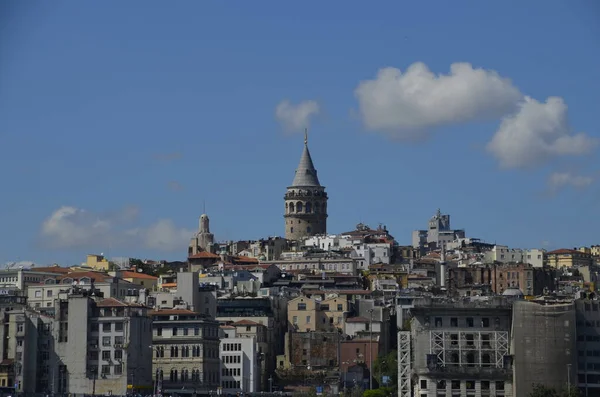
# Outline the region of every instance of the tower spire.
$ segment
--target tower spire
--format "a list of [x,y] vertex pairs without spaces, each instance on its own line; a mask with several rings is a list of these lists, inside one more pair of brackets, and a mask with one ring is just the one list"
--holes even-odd
[[305,135],[304,142],[306,146],[308,142],[308,130],[309,129],[305,128]]

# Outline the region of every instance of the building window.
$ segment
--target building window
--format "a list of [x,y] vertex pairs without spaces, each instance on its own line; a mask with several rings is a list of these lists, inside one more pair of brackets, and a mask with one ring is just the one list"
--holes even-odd
[[471,328],[474,327],[474,321],[472,317],[467,317],[466,319],[467,327]]
[[53,291],[51,290],[47,290],[46,296],[48,297],[52,297],[53,295]]
[[306,303],[298,303],[297,308],[297,310],[302,311],[306,310]]
[[337,311],[343,311],[343,306],[342,304],[338,304],[337,307]]
[[306,322],[308,325],[311,321],[311,316],[306,316]]
[[451,327],[458,327],[458,319],[456,318],[452,318],[451,317],[450,322]]
[[121,350],[115,350],[114,353],[114,358],[118,360],[121,360],[123,357],[123,351]]
[[102,360],[107,361],[109,361],[111,359],[111,355],[109,350],[106,350],[102,351]]
[[496,391],[503,391],[505,389],[505,385],[503,381],[496,381]]
[[103,323],[103,331],[106,332],[110,332],[111,330],[111,323]]
[[110,346],[111,344],[111,337],[109,336],[105,337],[103,337],[102,340],[102,345],[105,346]]
[[110,365],[102,365],[102,375],[110,375]]
[[485,327],[486,328],[490,326],[490,319],[488,318],[482,318],[482,327]]
[[114,374],[117,375],[121,375],[122,373],[122,365],[116,365],[114,368]]
[[427,380],[423,379],[421,380],[420,381],[420,388],[423,389],[427,389]]
[[123,331],[123,324],[122,322],[119,322],[115,323],[115,331]]

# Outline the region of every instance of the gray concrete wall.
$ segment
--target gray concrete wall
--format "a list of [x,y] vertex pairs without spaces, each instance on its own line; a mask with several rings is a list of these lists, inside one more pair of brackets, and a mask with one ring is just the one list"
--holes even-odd
[[536,303],[524,301],[517,301],[513,307],[513,329],[514,375],[515,396],[527,396],[535,383],[541,383],[549,387],[562,388],[567,384],[568,363],[575,369],[577,364],[576,343],[576,318],[573,304],[540,305]]

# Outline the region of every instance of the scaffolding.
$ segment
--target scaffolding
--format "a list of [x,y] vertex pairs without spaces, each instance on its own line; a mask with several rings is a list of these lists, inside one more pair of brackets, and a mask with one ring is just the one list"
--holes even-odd
[[456,331],[452,332],[446,331],[430,331],[430,354],[435,355],[436,361],[435,365],[442,366],[457,366],[499,368],[504,368],[505,362],[505,356],[509,356],[509,339],[507,331]]
[[411,333],[408,331],[400,331],[398,334],[398,397],[411,397],[412,393],[411,386],[411,342]]

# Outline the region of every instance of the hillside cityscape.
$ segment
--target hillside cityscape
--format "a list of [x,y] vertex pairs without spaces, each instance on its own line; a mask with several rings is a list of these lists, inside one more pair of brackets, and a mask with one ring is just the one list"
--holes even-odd
[[450,215],[438,210],[413,232],[408,245],[401,245],[385,225],[357,224],[355,230],[332,234],[327,230],[328,194],[317,173],[306,137],[294,179],[283,195],[283,236],[256,240],[219,242],[211,232],[209,216],[203,213],[183,261],[112,258],[90,253],[80,266],[10,265],[0,271],[0,306],[2,310],[0,384],[4,394],[51,396],[116,395],[271,395],[275,394],[424,397],[461,396],[519,397],[545,391],[579,390],[583,396],[600,396],[600,311],[595,292],[599,278],[600,246],[566,248],[550,251],[539,248],[518,248],[485,242],[452,225]]

